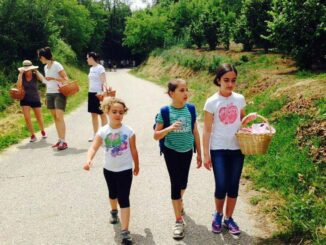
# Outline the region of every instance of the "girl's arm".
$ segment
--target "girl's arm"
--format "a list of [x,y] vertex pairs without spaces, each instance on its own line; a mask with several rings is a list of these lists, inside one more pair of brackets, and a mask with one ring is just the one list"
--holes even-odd
[[195,122],[193,134],[194,134],[196,150],[197,152],[197,168],[200,168],[202,165],[201,147],[200,142],[200,138],[198,129],[197,124],[197,122]]
[[134,134],[129,140],[130,148],[134,164],[134,171],[133,171],[135,176],[137,176],[139,172],[139,160],[138,153],[136,145],[136,137]]
[[213,120],[213,114],[209,113],[210,112],[205,111],[204,118],[203,141],[204,159],[204,165],[206,169],[211,170],[212,165],[211,160],[209,149],[209,144],[211,135]]
[[168,127],[163,129],[163,123],[157,123],[155,129],[154,134],[154,138],[155,140],[159,140],[163,138],[169,133],[172,131],[179,129],[181,126],[181,122],[176,121],[176,122],[171,125]]
[[100,146],[101,146],[103,141],[101,137],[98,135],[96,135],[91,147],[89,149],[87,155],[87,160],[85,164],[84,165],[84,169],[88,171],[89,170],[92,163],[92,159],[93,159]]

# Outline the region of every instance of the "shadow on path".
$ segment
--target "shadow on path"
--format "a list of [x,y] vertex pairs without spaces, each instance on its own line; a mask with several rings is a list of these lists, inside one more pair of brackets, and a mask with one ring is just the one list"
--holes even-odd
[[[144,231],[146,235],[147,236],[145,236],[138,234],[134,234],[131,230],[132,244],[135,245],[156,245],[156,244],[153,239],[153,235],[150,229],[149,228],[145,228]],[[113,225],[115,233],[114,239],[116,244],[121,244],[121,239],[120,235],[121,231],[121,226],[120,221],[118,224],[114,225]]]
[[18,149],[35,149],[49,147],[49,149],[50,149],[52,144],[48,143],[46,140],[42,139],[41,140],[31,143],[30,142],[24,145],[17,146]]
[[76,154],[84,153],[88,151],[88,149],[80,149],[68,147],[67,149],[60,151],[56,150],[58,149],[53,149],[54,153],[55,151],[55,156],[65,156],[69,155]]

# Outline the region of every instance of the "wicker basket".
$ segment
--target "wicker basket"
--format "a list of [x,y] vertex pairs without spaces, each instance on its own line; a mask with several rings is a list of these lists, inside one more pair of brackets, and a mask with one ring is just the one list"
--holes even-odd
[[77,81],[73,81],[71,82],[65,83],[63,86],[59,87],[59,92],[63,94],[63,95],[67,97],[68,96],[74,95],[75,94],[79,91],[79,87]]
[[115,97],[116,95],[116,91],[114,90],[107,91],[109,90],[105,91],[101,93],[97,93],[96,96],[99,100],[99,101],[103,101],[105,97]]
[[[267,119],[260,115],[256,116],[260,118],[268,125],[270,132],[265,134],[254,134],[249,132],[245,132],[239,131],[236,134],[240,147],[241,151],[244,155],[256,155],[265,154],[267,151],[270,143],[274,134],[270,125],[269,124]],[[246,119],[246,116],[242,121],[243,123]]]
[[23,89],[13,88],[11,89],[10,89],[9,93],[11,97],[12,98],[16,100],[22,100],[25,96],[25,91]]

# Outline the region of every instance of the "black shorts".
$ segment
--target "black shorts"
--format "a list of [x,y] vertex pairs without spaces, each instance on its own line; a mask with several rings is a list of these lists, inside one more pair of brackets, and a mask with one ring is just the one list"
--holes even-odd
[[92,113],[103,114],[103,112],[104,111],[100,110],[100,102],[96,96],[97,93],[89,92],[88,93],[88,112]]
[[28,106],[32,108],[40,108],[42,104],[40,101],[29,101],[21,100],[20,102],[20,106]]

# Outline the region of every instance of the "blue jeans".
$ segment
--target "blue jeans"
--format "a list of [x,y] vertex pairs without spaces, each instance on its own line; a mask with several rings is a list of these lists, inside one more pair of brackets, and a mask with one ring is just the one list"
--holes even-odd
[[242,171],[244,160],[244,156],[240,150],[210,150],[211,156],[212,164],[215,180],[215,198],[220,199],[224,199],[226,195],[232,198],[236,198],[238,195],[239,183]]

